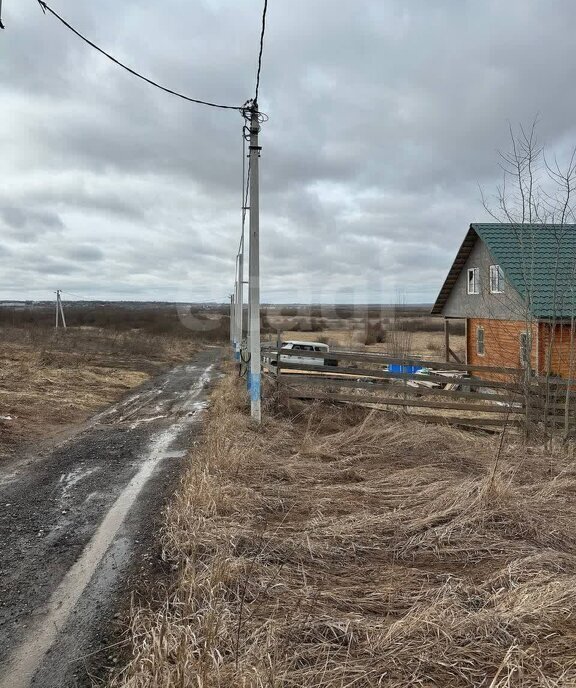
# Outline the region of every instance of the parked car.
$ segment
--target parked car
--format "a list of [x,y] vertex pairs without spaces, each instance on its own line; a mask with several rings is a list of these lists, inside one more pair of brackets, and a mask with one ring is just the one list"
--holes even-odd
[[[281,363],[291,363],[306,366],[320,366],[324,365],[331,366],[337,366],[337,360],[326,358],[324,355],[329,353],[329,345],[319,342],[297,341],[286,341],[281,344],[282,349],[290,349],[295,351],[318,352],[318,357],[314,356],[282,355],[280,356]],[[276,361],[272,361],[272,365],[276,365]]]

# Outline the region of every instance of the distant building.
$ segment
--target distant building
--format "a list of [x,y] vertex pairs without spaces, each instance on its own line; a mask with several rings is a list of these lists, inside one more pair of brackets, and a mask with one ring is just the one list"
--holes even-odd
[[552,374],[564,377],[576,377],[575,323],[576,311],[576,225],[530,224],[474,224],[470,227],[448,274],[431,313],[449,319],[464,319],[466,324],[466,359],[469,364],[502,367],[531,367],[536,375]]

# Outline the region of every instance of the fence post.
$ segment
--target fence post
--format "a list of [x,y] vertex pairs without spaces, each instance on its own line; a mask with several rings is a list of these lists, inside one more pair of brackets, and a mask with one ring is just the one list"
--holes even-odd
[[[407,369],[405,369],[405,366],[402,366],[401,369],[404,373],[403,388],[403,399],[405,403],[407,399],[408,374]],[[403,410],[406,415],[408,412],[406,402],[404,406],[403,405]]]
[[[536,383],[535,389],[533,389],[530,373],[530,367],[528,364],[522,373],[522,383],[524,391],[525,407],[525,425],[524,432],[526,440],[530,439],[533,435],[535,417],[534,410],[534,406],[538,406],[541,400],[541,392],[539,383]],[[533,405],[533,396],[536,396],[536,404]]]
[[282,333],[279,329],[277,332],[276,348],[277,352],[276,357],[276,388],[278,392],[279,390],[280,384],[281,366],[280,353],[282,341]]

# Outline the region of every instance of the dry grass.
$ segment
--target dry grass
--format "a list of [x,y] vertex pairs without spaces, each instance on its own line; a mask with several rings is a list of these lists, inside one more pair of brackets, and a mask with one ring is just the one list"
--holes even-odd
[[[364,325],[360,324],[356,328],[344,329],[330,329],[319,332],[308,332],[290,331],[282,332],[282,340],[311,341],[322,341],[333,347],[341,347],[370,352],[385,353],[393,356],[393,340],[364,346],[366,334]],[[432,359],[442,358],[444,349],[444,336],[443,332],[426,331],[410,333],[409,342],[410,353],[415,356],[421,356]],[[450,334],[450,347],[463,361],[465,354],[465,336]],[[270,335],[270,340],[275,343],[275,335]]]
[[559,452],[554,456],[524,446],[506,446],[498,464],[493,463],[499,440],[443,427],[430,427],[356,409],[327,409],[303,404],[289,417],[280,410],[258,430],[250,426],[235,378],[229,375],[215,392],[204,443],[190,455],[191,465],[168,511],[162,537],[163,557],[172,575],[164,587],[156,585],[148,598],[134,607],[128,632],[132,656],[110,681],[111,688],[210,687],[437,687],[576,686],[576,530],[576,470],[572,456]]
[[144,382],[166,364],[188,359],[194,351],[194,346],[184,340],[161,336],[156,337],[136,332],[117,333],[90,328],[69,329],[66,333],[55,334],[53,330],[37,328],[3,328],[1,335],[0,374],[0,457],[8,455],[21,444],[49,436],[70,425],[82,421],[96,411],[118,399],[128,390]]

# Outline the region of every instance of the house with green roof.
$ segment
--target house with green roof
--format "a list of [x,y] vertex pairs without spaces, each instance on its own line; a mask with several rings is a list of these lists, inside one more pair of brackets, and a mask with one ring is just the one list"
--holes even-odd
[[566,377],[576,377],[575,323],[576,313],[576,224],[526,224],[472,223],[469,228],[434,304],[431,314],[444,317],[448,332],[450,319],[465,320],[466,356],[468,364],[508,367],[530,366],[536,375],[550,373]]

